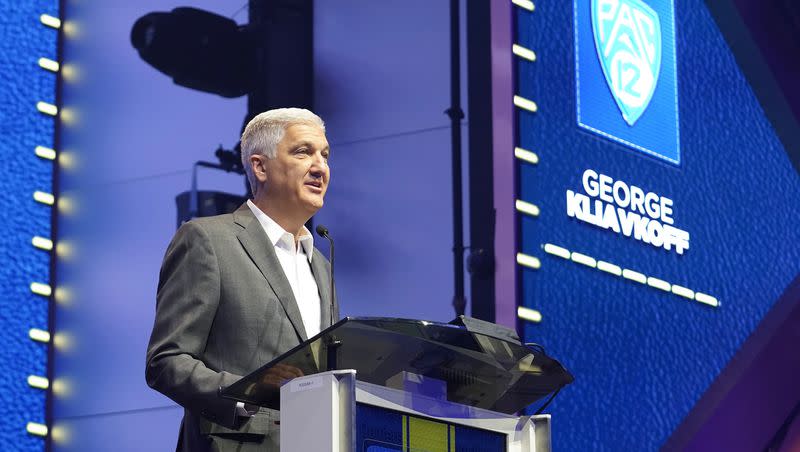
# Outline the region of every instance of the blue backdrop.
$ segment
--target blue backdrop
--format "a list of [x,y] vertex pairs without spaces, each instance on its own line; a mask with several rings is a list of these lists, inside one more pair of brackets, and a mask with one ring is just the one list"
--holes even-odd
[[[796,226],[800,213],[800,180],[707,9],[701,0],[680,0],[674,5],[681,162],[675,166],[579,127],[576,118],[573,2],[538,3],[534,12],[515,7],[516,43],[536,51],[537,62],[516,59],[517,93],[538,103],[538,112],[518,111],[518,146],[537,152],[539,164],[518,163],[518,197],[541,207],[538,218],[519,214],[520,251],[541,258],[540,270],[521,269],[521,303],[542,313],[541,323],[524,325],[525,339],[545,344],[549,353],[560,358],[577,379],[553,402],[554,442],[562,450],[654,450],[663,444],[800,270],[800,232]],[[566,190],[582,192],[581,174],[588,168],[672,199],[674,226],[690,233],[690,247],[682,255],[567,217]],[[649,276],[676,285],[715,297],[721,303],[715,307],[545,252],[543,244],[551,244]]]

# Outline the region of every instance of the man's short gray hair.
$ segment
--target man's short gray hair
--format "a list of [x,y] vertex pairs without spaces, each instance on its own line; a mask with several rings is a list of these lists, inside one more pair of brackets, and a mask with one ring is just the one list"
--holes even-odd
[[257,183],[249,160],[252,155],[263,155],[271,159],[276,157],[278,144],[283,138],[286,130],[290,125],[302,124],[320,127],[325,132],[325,125],[321,118],[309,110],[298,108],[279,108],[260,113],[247,124],[241,138],[241,155],[242,161],[252,193],[256,193]]

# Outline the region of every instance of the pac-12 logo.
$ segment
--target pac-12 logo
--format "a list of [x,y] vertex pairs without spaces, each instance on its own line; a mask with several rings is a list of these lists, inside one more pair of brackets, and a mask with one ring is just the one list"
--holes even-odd
[[674,0],[574,0],[575,26],[577,117],[579,126],[634,149],[675,164],[680,164],[677,74],[675,39]]
[[638,0],[591,0],[592,23],[595,45],[605,78],[625,121],[632,126],[644,112],[650,102],[658,80],[661,61],[661,26],[658,16],[653,9]]

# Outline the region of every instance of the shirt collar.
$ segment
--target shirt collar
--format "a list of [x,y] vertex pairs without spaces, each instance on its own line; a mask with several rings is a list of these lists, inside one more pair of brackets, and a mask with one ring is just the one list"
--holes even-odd
[[[273,246],[280,247],[294,252],[294,235],[286,231],[276,222],[266,214],[248,198],[247,204],[264,230]],[[304,225],[298,240],[310,264],[313,256],[313,236]]]

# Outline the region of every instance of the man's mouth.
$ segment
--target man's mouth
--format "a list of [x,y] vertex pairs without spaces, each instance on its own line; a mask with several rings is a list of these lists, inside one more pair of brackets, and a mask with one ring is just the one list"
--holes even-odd
[[322,182],[318,180],[311,180],[313,181],[309,181],[305,182],[305,185],[312,188],[313,191],[317,192],[321,192],[322,190]]

